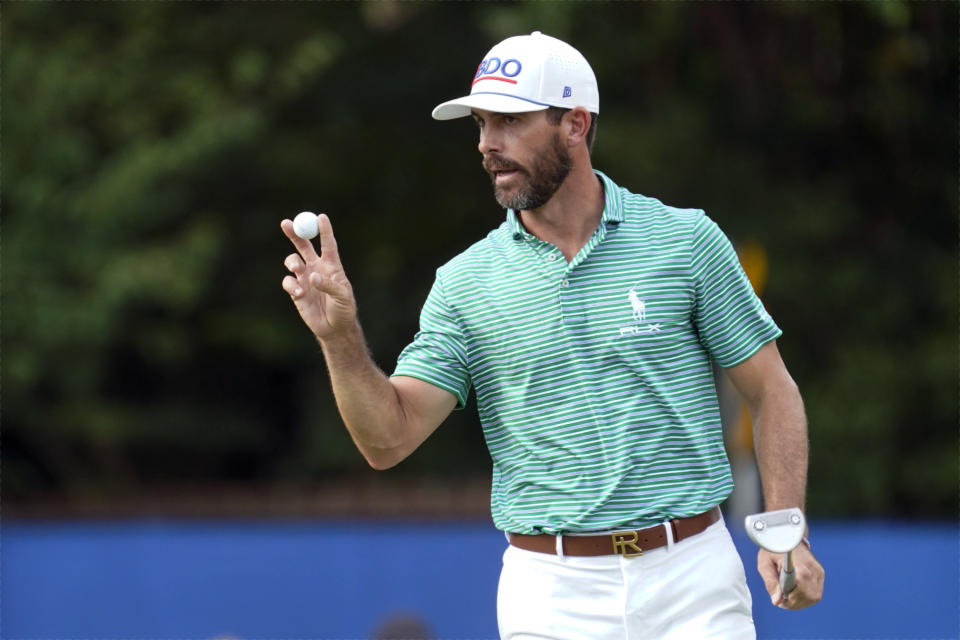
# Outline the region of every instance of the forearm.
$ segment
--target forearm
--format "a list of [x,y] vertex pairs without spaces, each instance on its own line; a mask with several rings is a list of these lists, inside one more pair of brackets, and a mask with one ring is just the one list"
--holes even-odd
[[756,456],[760,473],[766,510],[775,510],[793,507],[804,508],[808,462],[808,445],[807,424],[800,392],[790,378],[772,388],[751,406],[754,428]]
[[384,458],[384,454],[398,447],[403,441],[405,418],[403,408],[396,390],[387,377],[372,360],[360,326],[356,324],[344,331],[320,340],[339,412],[349,433],[360,451],[373,467],[382,468],[390,465]]
[[423,382],[399,382],[386,376],[376,365],[370,356],[358,320],[352,287],[343,270],[328,216],[321,214],[317,220],[321,251],[318,255],[312,243],[296,235],[291,221],[287,219],[281,222],[282,231],[298,250],[283,261],[291,273],[282,280],[282,287],[291,297],[302,319],[320,343],[328,367],[336,402],[347,429],[361,453],[374,468],[383,469],[393,466],[412,452],[456,405],[453,394]]

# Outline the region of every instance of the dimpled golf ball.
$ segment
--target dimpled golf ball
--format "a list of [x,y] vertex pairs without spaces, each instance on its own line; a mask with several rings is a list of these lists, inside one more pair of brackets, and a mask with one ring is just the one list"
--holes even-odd
[[318,216],[310,211],[305,211],[298,214],[293,221],[293,227],[296,235],[304,239],[312,239],[318,235]]

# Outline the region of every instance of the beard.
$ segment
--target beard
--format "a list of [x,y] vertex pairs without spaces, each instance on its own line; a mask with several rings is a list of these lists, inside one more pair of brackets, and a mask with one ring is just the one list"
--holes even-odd
[[[572,158],[567,148],[563,145],[559,133],[535,156],[532,168],[528,169],[510,161],[497,154],[491,154],[483,159],[483,166],[490,176],[493,183],[495,199],[501,207],[518,211],[537,209],[547,203],[560,187],[573,168]],[[523,183],[511,194],[509,188],[497,185],[495,171],[516,170]]]

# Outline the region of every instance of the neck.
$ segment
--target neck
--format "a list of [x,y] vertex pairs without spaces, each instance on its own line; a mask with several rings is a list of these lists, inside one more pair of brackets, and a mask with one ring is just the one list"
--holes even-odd
[[587,159],[585,162],[576,162],[570,173],[550,200],[538,209],[524,210],[518,213],[525,228],[539,239],[552,243],[559,248],[569,262],[587,242],[600,223],[604,207],[604,194],[602,185]]

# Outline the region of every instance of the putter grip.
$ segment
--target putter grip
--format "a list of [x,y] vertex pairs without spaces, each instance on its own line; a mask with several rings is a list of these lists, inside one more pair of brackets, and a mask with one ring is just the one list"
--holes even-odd
[[784,597],[792,591],[796,586],[796,577],[795,570],[787,572],[786,566],[782,566],[779,578],[779,582],[781,593]]

